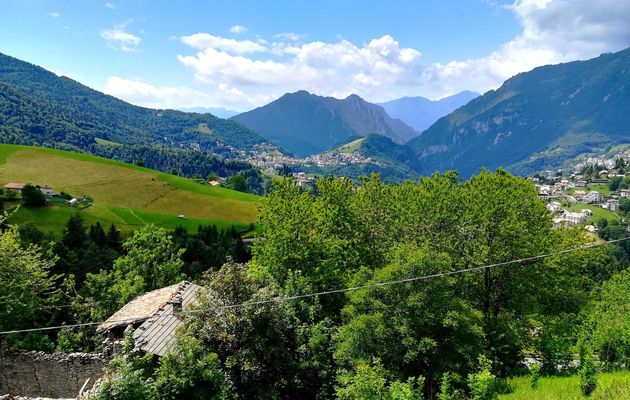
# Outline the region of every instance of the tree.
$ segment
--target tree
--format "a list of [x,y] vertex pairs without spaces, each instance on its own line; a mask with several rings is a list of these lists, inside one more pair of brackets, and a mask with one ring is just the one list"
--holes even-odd
[[615,275],[608,281],[603,284],[588,316],[584,329],[583,335],[599,355],[600,360],[604,361],[607,365],[614,367],[629,365],[630,361],[630,320],[628,316],[630,308],[630,270],[625,270]]
[[176,283],[184,278],[182,271],[183,264],[180,257],[184,252],[175,247],[169,234],[166,230],[159,228],[154,225],[149,225],[137,231],[122,244],[126,254],[115,261],[113,267],[117,286],[128,284],[129,291],[124,291],[121,301],[124,304],[140,294]]
[[89,237],[91,241],[100,247],[104,247],[107,243],[107,239],[104,231],[99,221],[95,224],[90,226],[89,233]]
[[617,176],[613,176],[615,177],[610,178],[608,187],[610,191],[617,191],[620,187],[620,185],[622,181],[622,177]]
[[272,299],[277,296],[271,288],[258,286],[249,276],[246,266],[241,264],[227,263],[219,270],[208,275],[203,285],[206,289],[199,296],[196,309],[186,321],[185,335],[200,339],[205,349],[210,349],[217,354],[227,379],[232,385],[239,398],[299,398],[299,384],[294,379],[297,365],[294,357],[297,353],[294,347],[293,328],[286,311],[285,305],[280,302],[270,302],[265,304],[237,306],[228,308],[221,307]]
[[41,207],[45,206],[47,201],[45,195],[36,187],[30,184],[24,186],[21,192],[23,200],[25,205],[31,207]]
[[231,177],[230,178],[230,188],[237,191],[243,192],[247,192],[247,183],[245,179],[242,175],[235,175]]
[[[43,253],[39,247],[33,244],[23,245],[16,227],[10,227],[0,233],[0,331],[30,327],[44,321],[39,320],[43,315],[41,311],[42,307],[50,304],[49,302],[55,292],[54,278],[50,272],[56,260],[52,253]],[[4,221],[0,217],[0,223]]]
[[[348,293],[349,302],[342,312],[346,319],[335,339],[337,346],[335,357],[342,367],[349,367],[376,357],[382,360],[383,366],[395,376],[403,378],[426,376],[428,385],[437,387],[443,373],[450,372],[464,375],[474,369],[478,355],[482,352],[483,336],[483,326],[481,314],[457,296],[458,287],[457,280],[446,277],[394,285],[380,286]],[[366,285],[418,276],[429,275],[447,271],[450,263],[447,255],[433,253],[407,245],[397,248],[391,264],[375,273],[371,279],[353,281],[352,286]],[[357,275],[371,276],[367,270]]]
[[122,238],[120,232],[113,223],[109,228],[106,236],[106,240],[107,246],[115,251],[119,254],[123,253],[122,242]]
[[366,362],[362,362],[358,364],[355,371],[341,375],[339,379],[340,384],[337,388],[336,393],[337,399],[344,400],[422,400],[424,379],[421,377],[409,379],[405,382],[390,379],[388,373],[382,366],[379,359],[375,358],[370,363]]
[[[182,271],[183,263],[180,257],[184,251],[176,248],[169,234],[166,230],[149,225],[137,231],[123,243],[125,254],[114,261],[113,270],[101,270],[97,273],[88,273],[80,296],[75,303],[75,309],[87,319],[95,319],[106,318],[119,308],[136,297],[149,291],[177,283],[186,278]],[[93,307],[83,307],[80,303],[94,303]]]
[[80,213],[76,212],[69,219],[63,231],[61,242],[68,250],[78,250],[83,249],[88,239],[84,222],[84,220]]

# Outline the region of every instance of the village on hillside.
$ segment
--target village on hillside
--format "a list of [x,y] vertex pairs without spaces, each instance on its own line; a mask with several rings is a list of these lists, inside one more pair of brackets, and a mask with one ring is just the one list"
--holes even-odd
[[314,166],[319,167],[342,166],[360,164],[369,164],[382,165],[371,157],[366,157],[356,151],[350,152],[333,151],[313,155],[303,158],[283,154],[278,151],[277,147],[267,143],[253,145],[254,150],[250,152],[241,152],[239,159],[246,161],[268,173],[276,174],[279,170],[285,166]]
[[532,180],[538,191],[539,197],[547,203],[547,209],[552,213],[554,227],[583,226],[585,230],[594,233],[599,229],[598,224],[601,220],[613,220],[628,225],[624,213],[630,209],[630,152],[624,151],[610,156],[589,157],[577,163],[565,174],[560,171],[547,171],[545,175],[538,174],[534,176]]

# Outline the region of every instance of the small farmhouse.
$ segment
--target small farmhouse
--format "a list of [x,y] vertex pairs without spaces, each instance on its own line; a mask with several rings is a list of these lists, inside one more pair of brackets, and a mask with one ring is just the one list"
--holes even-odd
[[10,182],[3,186],[3,189],[16,192],[21,192],[25,185],[24,183],[20,183]]
[[176,330],[184,322],[181,312],[195,302],[199,286],[183,280],[181,283],[152,291],[140,296],[128,303],[97,328],[97,332],[107,332],[108,336],[107,340],[108,352],[117,353],[121,352],[124,333],[125,329],[132,329],[136,349],[146,353],[162,356],[166,354],[174,342]]

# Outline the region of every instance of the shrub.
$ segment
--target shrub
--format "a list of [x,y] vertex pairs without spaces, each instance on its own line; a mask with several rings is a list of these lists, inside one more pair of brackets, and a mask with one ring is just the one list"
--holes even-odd
[[459,391],[454,388],[453,385],[454,378],[453,373],[447,372],[442,375],[440,386],[440,393],[437,400],[455,400],[460,398]]
[[44,194],[36,187],[32,185],[28,184],[24,186],[21,192],[24,203],[26,206],[35,207],[41,207],[46,205],[46,198]]
[[531,367],[530,371],[531,375],[530,380],[530,385],[532,389],[536,389],[538,387],[538,383],[540,378],[540,365],[538,364],[533,364]]
[[582,392],[585,396],[589,396],[595,391],[597,384],[597,373],[596,368],[591,358],[587,357],[581,365],[580,370],[580,387]]
[[491,362],[483,355],[479,357],[479,370],[477,373],[468,375],[468,384],[471,395],[471,400],[495,400],[499,398],[495,390],[496,386],[496,377],[491,371]]

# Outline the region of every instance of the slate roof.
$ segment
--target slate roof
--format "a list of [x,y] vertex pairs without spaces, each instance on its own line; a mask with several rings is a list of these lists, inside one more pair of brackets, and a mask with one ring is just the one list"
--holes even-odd
[[162,356],[166,354],[174,342],[177,328],[182,325],[183,321],[182,316],[175,309],[174,303],[180,302],[182,311],[197,300],[196,293],[201,288],[197,285],[185,281],[180,283],[177,291],[169,302],[161,307],[153,316],[148,319],[134,331],[133,337],[137,348],[145,352]]
[[[195,291],[200,287],[184,280],[183,282],[163,288],[152,291],[138,297],[128,303],[115,313],[97,328],[97,332],[110,330],[115,328],[143,322],[159,313],[163,312],[164,308],[168,306],[171,301],[176,298],[191,291]],[[188,299],[191,294],[187,294]]]

